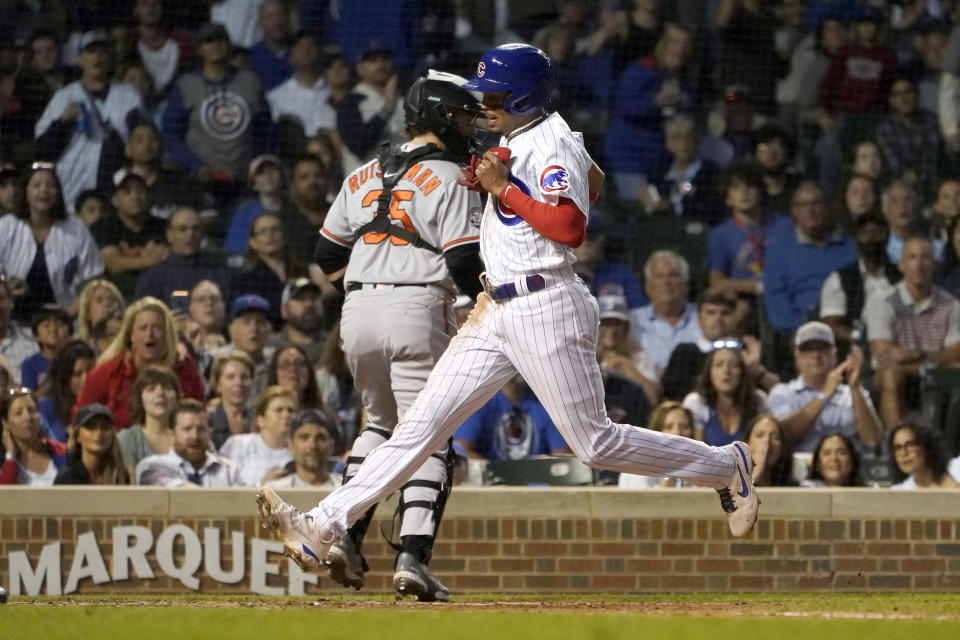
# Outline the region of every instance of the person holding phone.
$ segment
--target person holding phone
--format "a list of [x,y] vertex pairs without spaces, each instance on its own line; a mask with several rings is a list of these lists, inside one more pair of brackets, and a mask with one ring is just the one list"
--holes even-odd
[[[166,240],[170,248],[168,257],[141,273],[136,284],[135,298],[150,296],[163,300],[175,314],[185,317],[189,314],[189,291],[203,280],[209,280],[217,284],[222,292],[228,292],[230,276],[224,259],[218,255],[202,250],[204,237],[203,224],[197,211],[190,207],[179,207],[169,218],[166,231]],[[184,295],[177,296],[178,291]]]
[[862,349],[853,345],[849,356],[837,365],[835,338],[830,325],[814,320],[803,325],[795,333],[795,362],[800,375],[793,380],[774,386],[768,397],[768,404],[773,415],[780,421],[786,436],[794,452],[813,453],[821,439],[827,435],[838,433],[851,438],[864,447],[873,448],[882,440],[883,427],[868,393],[859,383],[863,360]]

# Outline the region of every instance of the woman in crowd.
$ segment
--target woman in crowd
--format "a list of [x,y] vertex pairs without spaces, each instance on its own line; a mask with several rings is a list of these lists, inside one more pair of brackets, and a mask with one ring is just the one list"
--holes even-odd
[[111,281],[98,277],[86,284],[80,295],[78,303],[77,337],[89,343],[99,354],[106,349],[120,331],[125,307],[123,296],[117,287]]
[[69,440],[67,462],[57,475],[54,485],[130,485],[130,474],[125,466],[118,442],[118,436],[115,431],[112,416],[107,408],[97,403],[80,408],[72,427]]
[[242,484],[250,486],[258,486],[263,483],[282,477],[287,474],[286,465],[293,460],[288,447],[291,422],[298,409],[297,393],[290,389],[276,385],[266,388],[258,397],[255,406],[255,418],[256,432],[231,435],[219,450],[221,454],[231,459],[239,467]]
[[659,402],[662,395],[662,389],[653,363],[640,348],[630,331],[629,311],[626,298],[620,295],[605,295],[599,297],[600,319],[599,338],[597,347],[598,359],[602,368],[608,373],[620,376],[641,387],[651,406],[655,406]]
[[3,464],[0,468],[0,484],[12,484],[32,486],[52,486],[58,472],[66,463],[66,445],[45,437],[41,425],[40,415],[33,397],[29,390],[24,389],[19,391],[12,391],[0,398],[0,453],[4,454]]
[[204,386],[197,367],[188,354],[179,352],[172,314],[164,303],[154,297],[145,297],[136,301],[126,310],[120,332],[108,348],[100,357],[96,366],[89,374],[77,403],[80,407],[96,402],[106,405],[113,413],[117,429],[121,430],[131,425],[130,406],[130,395],[133,384],[140,372],[150,365],[162,365],[173,370],[184,396],[203,402],[205,398]]
[[124,463],[133,478],[138,462],[147,456],[166,453],[171,449],[173,442],[173,433],[171,419],[172,414],[182,396],[178,380],[169,368],[157,365],[150,365],[145,368],[136,379],[131,392],[131,419],[134,425],[118,433],[118,440]]
[[882,154],[879,146],[875,141],[867,139],[857,142],[851,149],[851,173],[863,175],[875,181],[875,183],[882,183],[885,174]]
[[889,432],[889,449],[892,453],[894,462],[894,479],[896,483],[890,488],[899,490],[959,488],[960,484],[947,472],[948,460],[943,439],[939,432],[928,426],[907,422],[899,425]]
[[874,179],[862,174],[852,174],[847,180],[843,189],[843,209],[839,218],[845,227],[852,228],[854,220],[868,212],[878,210],[879,197]]
[[767,411],[765,397],[756,389],[752,376],[746,375],[742,343],[732,339],[726,339],[708,355],[695,386],[696,390],[685,397],[682,405],[691,411],[695,420],[695,437],[713,446],[723,446],[739,440],[744,440],[747,427],[756,416]]
[[863,486],[859,476],[860,460],[860,455],[852,440],[843,434],[833,434],[822,437],[815,450],[813,456],[810,477],[802,482],[800,486],[816,488],[854,487]]
[[300,409],[323,409],[324,407],[315,375],[311,374],[309,361],[305,352],[301,347],[294,345],[285,345],[275,351],[268,368],[268,385],[277,385],[294,390],[298,396]]
[[60,349],[51,361],[45,384],[37,393],[37,405],[43,419],[43,425],[49,437],[61,442],[67,442],[68,436],[67,427],[71,422],[73,408],[86,380],[87,375],[94,365],[96,358],[93,348],[84,340],[71,340]]
[[753,420],[747,431],[745,440],[750,448],[754,464],[752,478],[755,486],[787,486],[792,485],[790,464],[791,460],[785,441],[783,429],[779,421],[768,413],[759,416]]
[[248,355],[238,350],[219,357],[213,362],[210,377],[210,388],[212,393],[217,395],[217,399],[209,406],[213,445],[219,450],[230,436],[236,434],[249,433],[254,420],[254,414],[250,406],[250,395],[253,388],[255,365]]
[[232,288],[237,295],[256,294],[266,299],[270,305],[270,319],[276,331],[283,325],[280,315],[282,292],[288,280],[305,275],[302,266],[296,265],[288,248],[283,225],[279,217],[270,213],[261,213],[254,220],[250,228],[246,258],[246,263],[242,269],[234,275]]
[[68,215],[63,199],[61,186],[52,164],[36,162],[25,177],[22,202],[15,215],[0,217],[0,269],[9,277],[23,283],[23,287],[18,293],[14,310],[14,318],[23,323],[29,323],[35,312],[46,304],[55,304],[74,313],[81,284],[103,274],[104,266],[99,249],[86,226],[76,218]]
[[[675,401],[665,401],[657,406],[651,414],[648,429],[674,435],[678,435],[689,438],[694,438],[694,418],[691,412],[680,403]],[[619,488],[636,489],[686,487],[693,486],[674,478],[664,478],[621,473],[618,479]]]

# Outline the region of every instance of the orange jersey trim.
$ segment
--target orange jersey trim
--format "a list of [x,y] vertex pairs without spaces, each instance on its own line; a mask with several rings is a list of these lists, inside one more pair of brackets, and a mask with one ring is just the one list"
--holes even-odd
[[320,232],[331,240],[348,248],[352,247],[352,243],[343,239],[342,239],[331,233],[325,228],[321,228]]
[[455,245],[464,243],[471,242],[479,241],[480,237],[478,236],[472,236],[466,237],[460,239],[454,240],[443,245],[441,249],[445,251],[448,248]]

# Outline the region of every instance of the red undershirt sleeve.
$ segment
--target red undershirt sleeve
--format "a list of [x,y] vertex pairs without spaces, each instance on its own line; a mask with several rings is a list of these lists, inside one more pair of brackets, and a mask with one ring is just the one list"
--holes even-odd
[[580,247],[584,239],[586,227],[586,216],[571,199],[561,198],[557,205],[536,201],[509,183],[498,194],[499,199],[536,230],[547,238],[574,248]]

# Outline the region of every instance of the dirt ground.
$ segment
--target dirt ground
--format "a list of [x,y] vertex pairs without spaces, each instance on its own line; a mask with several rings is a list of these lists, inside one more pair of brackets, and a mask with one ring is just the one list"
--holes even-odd
[[960,620],[960,612],[934,615],[898,610],[872,611],[810,610],[809,605],[792,609],[788,603],[773,598],[769,601],[738,602],[654,601],[592,601],[588,599],[567,601],[501,600],[440,603],[419,603],[411,599],[392,599],[333,598],[321,597],[292,599],[244,597],[228,598],[194,598],[179,596],[143,598],[99,596],[91,597],[78,596],[72,597],[14,599],[5,606],[16,607],[87,607],[92,606],[126,608],[253,608],[274,610],[323,608],[341,610],[400,610],[437,609],[461,611],[491,610],[555,613],[585,613],[669,616],[728,617],[781,617],[891,620]]

